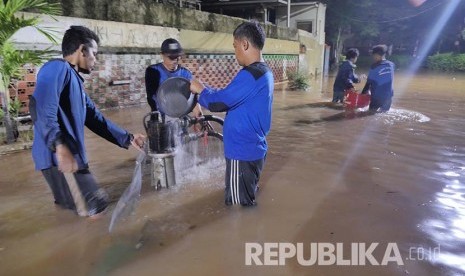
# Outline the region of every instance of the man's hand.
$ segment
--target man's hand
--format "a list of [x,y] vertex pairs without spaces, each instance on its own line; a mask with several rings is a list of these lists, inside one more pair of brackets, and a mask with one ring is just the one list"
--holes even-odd
[[202,83],[195,79],[194,79],[192,80],[191,81],[190,90],[195,94],[200,94],[205,88],[205,87]]
[[[197,103],[194,108],[192,112],[194,117],[197,118],[203,116],[203,113],[200,105]],[[194,129],[195,131],[199,131],[202,127],[201,124],[198,123],[194,125]]]
[[198,118],[204,115],[203,114],[203,113],[200,105],[197,103],[192,111],[194,116],[194,117]]
[[358,77],[362,80],[363,80],[367,79],[367,75],[366,74],[362,74]]
[[139,134],[133,134],[133,140],[131,141],[131,145],[137,149],[137,150],[142,151],[143,151],[144,143],[145,145],[146,137],[142,134],[137,133]]
[[70,151],[66,145],[62,144],[56,146],[56,156],[58,164],[58,169],[63,173],[73,173],[77,171],[78,169],[77,161],[75,159],[73,155]]

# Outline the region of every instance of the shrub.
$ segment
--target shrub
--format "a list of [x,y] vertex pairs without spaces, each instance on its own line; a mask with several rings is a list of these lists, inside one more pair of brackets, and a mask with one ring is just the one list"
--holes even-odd
[[296,71],[297,72],[287,72],[287,74],[289,82],[289,88],[293,90],[307,90],[309,87],[308,79],[306,75],[300,72]]
[[[396,69],[405,69],[412,63],[413,59],[413,57],[409,55],[392,55],[387,57],[388,60],[392,61],[395,65]],[[368,68],[373,64],[372,57],[370,56],[360,56],[358,59],[357,63],[357,67],[362,68]]]
[[445,71],[449,72],[456,71],[465,72],[465,54],[445,53],[443,54],[438,54],[428,57],[427,65],[429,69],[440,71]]

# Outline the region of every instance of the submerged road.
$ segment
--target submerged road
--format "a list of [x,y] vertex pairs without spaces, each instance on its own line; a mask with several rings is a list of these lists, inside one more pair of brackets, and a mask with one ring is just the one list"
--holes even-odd
[[[351,116],[326,106],[332,82],[313,84],[310,92],[276,90],[274,96],[273,126],[269,138],[269,150],[256,208],[225,207],[223,203],[223,162],[220,151],[210,151],[208,160],[194,160],[192,151],[204,156],[201,143],[176,158],[178,185],[169,190],[153,191],[145,174],[141,199],[135,212],[120,223],[110,235],[108,229],[112,209],[100,220],[90,221],[54,207],[51,193],[39,172],[34,172],[29,150],[0,157],[0,275],[357,275],[465,275],[465,98],[465,76],[433,75],[403,76],[399,74],[395,82],[411,81],[403,91],[395,91],[396,100],[390,113],[371,116]],[[88,131],[86,135],[91,169],[115,203],[130,182],[137,151],[119,149]],[[353,265],[324,264],[324,258],[319,255],[317,263],[303,262],[299,257],[290,257],[281,265],[246,265],[246,242],[259,246],[269,243],[281,243],[290,248],[302,243],[304,260],[310,260],[313,244],[320,243],[323,251],[334,245],[336,253]],[[132,131],[143,131],[141,121],[148,108],[128,108],[121,110],[105,112],[107,116]],[[362,247],[376,244],[372,254],[378,266],[367,260],[364,266],[358,259],[364,258]],[[394,258],[382,265],[388,246],[391,257],[401,256],[401,263]],[[260,262],[266,263],[267,257],[263,254],[258,256]],[[279,257],[271,256],[271,264],[279,263]]]

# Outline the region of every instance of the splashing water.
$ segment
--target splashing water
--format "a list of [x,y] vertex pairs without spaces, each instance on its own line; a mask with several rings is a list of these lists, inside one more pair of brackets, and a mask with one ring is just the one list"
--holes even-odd
[[205,184],[213,177],[218,177],[219,175],[224,173],[224,168],[225,164],[223,152],[223,143],[218,138],[208,137],[199,140],[190,142],[186,144],[177,146],[174,162],[175,163],[176,179],[177,185],[192,182],[194,177],[196,182],[199,182]]
[[145,161],[146,156],[145,152],[140,152],[137,158],[132,180],[129,186],[128,186],[119,200],[112,214],[111,221],[109,227],[109,232],[111,232],[118,221],[122,218],[130,215],[134,210],[137,202],[140,196],[141,187],[142,181],[142,165]]
[[422,123],[431,121],[429,117],[421,113],[414,111],[403,109],[395,109],[393,108],[388,112],[380,114],[375,118],[379,119],[384,120],[385,123],[391,125],[397,122],[417,122]]

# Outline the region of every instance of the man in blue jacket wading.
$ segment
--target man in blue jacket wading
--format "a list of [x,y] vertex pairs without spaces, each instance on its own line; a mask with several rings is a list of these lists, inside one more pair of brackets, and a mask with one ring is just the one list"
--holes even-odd
[[371,97],[369,109],[372,112],[386,112],[390,110],[393,94],[393,85],[395,65],[390,61],[386,60],[387,46],[385,45],[378,45],[373,47],[372,51],[372,55],[374,62],[370,69],[367,81],[362,93],[363,94],[371,93]]
[[43,65],[38,75],[36,88],[30,102],[30,111],[34,126],[34,138],[32,150],[32,154],[36,169],[41,171],[52,191],[56,204],[66,209],[76,210],[76,203],[73,199],[64,174],[72,174],[86,203],[89,216],[94,216],[105,210],[108,204],[107,196],[99,187],[89,170],[84,141],[84,125],[98,135],[123,148],[128,148],[130,144],[139,149],[143,145],[145,138],[142,134],[132,134],[121,128],[105,118],[96,107],[84,90],[83,79],[78,72],[89,74],[95,64],[99,40],[96,34],[84,26],[72,26],[64,34],[62,46],[63,59],[52,60]]
[[346,56],[346,60],[340,65],[333,87],[333,98],[332,103],[344,103],[344,91],[348,89],[354,88],[354,83],[360,83],[361,79],[366,77],[365,75],[361,75],[360,77],[355,74],[356,63],[359,55],[359,50],[355,48],[352,48],[347,51]]
[[225,119],[223,131],[224,137],[224,150],[226,159],[225,198],[226,205],[239,204],[243,206],[256,206],[256,193],[258,189],[258,183],[264,164],[267,151],[267,144],[266,137],[270,129],[274,82],[272,72],[262,58],[262,51],[265,41],[265,32],[258,22],[245,22],[238,26],[233,34],[235,54],[238,62],[243,67],[228,86],[224,89],[216,90],[206,87],[197,80],[191,81],[191,92],[199,94],[199,104],[213,112],[227,112]]

